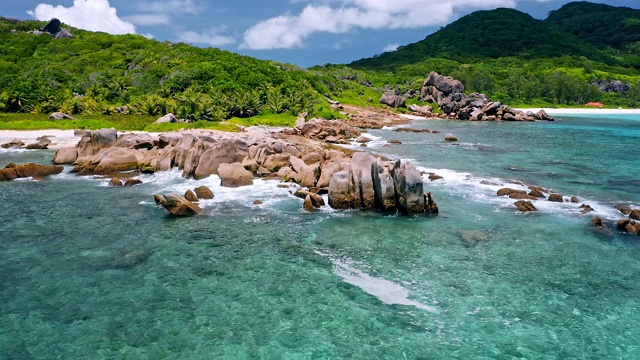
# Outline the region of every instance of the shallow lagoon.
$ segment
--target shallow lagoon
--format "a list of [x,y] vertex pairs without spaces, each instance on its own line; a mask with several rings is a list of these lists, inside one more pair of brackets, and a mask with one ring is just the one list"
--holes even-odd
[[[424,171],[435,171],[445,179],[425,184],[435,196],[442,213],[436,217],[383,216],[378,213],[324,210],[313,215],[302,212],[301,201],[271,182],[258,182],[252,189],[221,189],[215,177],[199,181],[181,179],[179,171],[141,177],[145,184],[134,188],[115,189],[106,187],[106,181],[63,174],[44,181],[0,182],[0,358],[18,359],[85,358],[228,359],[261,358],[513,359],[591,359],[640,357],[640,313],[640,239],[619,234],[601,235],[587,225],[595,215],[612,219],[619,216],[613,207],[617,202],[640,206],[638,162],[632,150],[639,137],[640,119],[630,116],[622,118],[590,117],[560,117],[556,123],[470,123],[436,120],[416,121],[411,126],[443,131],[439,134],[398,133],[383,129],[369,132],[380,139],[369,150],[415,161]],[[550,188],[569,196],[575,195],[596,209],[596,214],[581,215],[575,204],[538,203],[539,213],[522,214],[515,211],[510,200],[495,197],[495,190],[515,180]],[[190,219],[174,219],[153,204],[152,193],[184,190],[202,184],[211,186],[217,198],[204,203],[205,214]],[[0,163],[51,160],[52,152],[6,152],[0,152]],[[458,146],[442,141],[445,132],[453,132],[461,140]],[[382,146],[385,139],[401,139],[403,145]],[[254,206],[256,198],[265,204]]]

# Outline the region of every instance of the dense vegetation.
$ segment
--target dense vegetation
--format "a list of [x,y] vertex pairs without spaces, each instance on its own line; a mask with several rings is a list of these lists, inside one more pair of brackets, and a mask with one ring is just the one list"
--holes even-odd
[[160,42],[135,35],[112,35],[72,29],[76,39],[55,39],[48,35],[36,35],[25,32],[44,26],[43,22],[0,20],[0,112],[27,112],[47,114],[58,110],[72,115],[77,114],[109,115],[122,113],[153,116],[174,113],[178,118],[215,121],[233,118],[245,118],[260,114],[298,114],[305,111],[321,112],[329,118],[332,114],[322,107],[324,95],[329,95],[335,82],[333,77],[314,76],[295,66],[260,60],[212,48],[200,48],[181,43]]
[[640,41],[640,10],[626,7],[616,7],[604,4],[598,4],[583,1],[569,3],[554,11],[550,12],[545,22],[554,26],[559,29],[572,34],[583,40],[587,43],[602,49],[609,48],[626,51]]
[[[78,117],[76,127],[96,127],[109,120],[105,116],[125,114],[130,118],[111,122],[127,129],[152,130],[151,120],[170,112],[195,122],[191,127],[217,126],[228,127],[230,123],[247,125],[261,123],[284,125],[293,123],[296,115],[305,111],[328,118],[340,116],[329,108],[325,96],[356,105],[376,105],[381,92],[390,88],[403,92],[419,89],[426,75],[433,70],[460,79],[469,92],[482,92],[497,100],[516,106],[579,106],[591,101],[600,101],[610,106],[637,107],[640,101],[640,10],[578,2],[567,4],[542,21],[512,9],[500,9],[476,12],[460,19],[421,41],[369,59],[362,59],[347,65],[324,65],[306,70],[290,65],[256,59],[217,49],[195,47],[182,43],[159,42],[136,35],[112,35],[72,29],[76,39],[55,39],[47,35],[36,35],[27,32],[45,26],[43,22],[0,19],[0,113],[33,113],[28,126],[39,128],[48,126],[44,115],[58,110]],[[629,86],[624,91],[603,92],[596,83],[618,80]],[[20,126],[15,117],[0,115],[0,128]]]
[[[639,32],[625,35],[626,41],[636,44],[622,51],[601,50],[563,29],[555,28],[552,21],[544,22],[513,9],[497,9],[490,11],[479,11],[464,17],[420,41],[371,58],[358,60],[348,65],[353,73],[378,85],[382,83],[393,84],[401,90],[413,86],[430,71],[436,71],[460,79],[469,91],[483,92],[495,99],[507,102],[513,105],[561,106],[579,106],[591,101],[600,101],[612,106],[636,107],[640,101],[640,42],[634,42]],[[623,93],[602,92],[595,81],[619,80],[631,87]],[[609,20],[590,23],[592,34],[611,26]],[[627,23],[640,22],[639,9],[623,19]],[[569,4],[551,15],[570,16],[563,9],[572,9],[574,4]],[[614,17],[626,8],[607,7],[597,9],[612,9]],[[344,67],[324,66],[333,71],[346,72]],[[577,3],[579,9],[584,3]]]

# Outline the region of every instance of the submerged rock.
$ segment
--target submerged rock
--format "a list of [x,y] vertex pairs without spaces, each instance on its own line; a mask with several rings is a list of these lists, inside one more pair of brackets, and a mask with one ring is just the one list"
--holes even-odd
[[156,203],[157,204],[162,206],[172,214],[178,216],[191,216],[199,214],[202,212],[202,209],[197,205],[181,196],[175,194],[161,195],[157,194],[153,196]]

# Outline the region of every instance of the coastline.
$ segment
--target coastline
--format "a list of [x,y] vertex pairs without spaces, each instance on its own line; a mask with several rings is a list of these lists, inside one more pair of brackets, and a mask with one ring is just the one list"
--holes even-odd
[[49,138],[52,142],[48,147],[50,149],[56,149],[75,146],[80,139],[74,135],[74,130],[61,130],[51,129],[49,130],[0,130],[0,144],[9,142],[15,140],[21,140],[26,144],[38,142],[37,138],[45,136]]
[[525,112],[530,111],[536,113],[541,110],[546,111],[550,115],[631,115],[640,114],[640,109],[612,109],[590,108],[517,108],[517,109]]

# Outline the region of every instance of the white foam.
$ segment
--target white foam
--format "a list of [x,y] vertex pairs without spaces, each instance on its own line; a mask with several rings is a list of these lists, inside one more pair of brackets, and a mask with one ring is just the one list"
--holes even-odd
[[342,278],[345,282],[358,287],[367,293],[374,296],[386,304],[396,304],[400,305],[411,306],[431,312],[437,312],[437,309],[414,300],[409,299],[410,293],[407,289],[395,283],[382,278],[372,276],[357,269],[347,262],[344,262],[322,252],[315,251],[315,253],[328,259],[333,263],[333,269],[334,273]]
[[[456,194],[474,201],[493,205],[503,209],[514,209],[513,203],[517,201],[506,196],[500,197],[496,195],[498,190],[506,187],[518,190],[530,191],[527,185],[522,185],[509,180],[491,177],[476,176],[469,173],[455,171],[448,169],[438,169],[418,167],[421,172],[434,173],[442,177],[442,179],[431,181],[425,178],[424,182],[426,188],[437,188],[442,191]],[[532,201],[540,213],[558,213],[571,216],[599,216],[606,219],[614,220],[619,218],[619,212],[612,207],[590,199],[581,198],[579,204],[567,202],[562,203],[549,201],[545,198]],[[591,205],[594,211],[585,214],[580,207],[581,203]],[[562,194],[566,199],[572,196]]]

